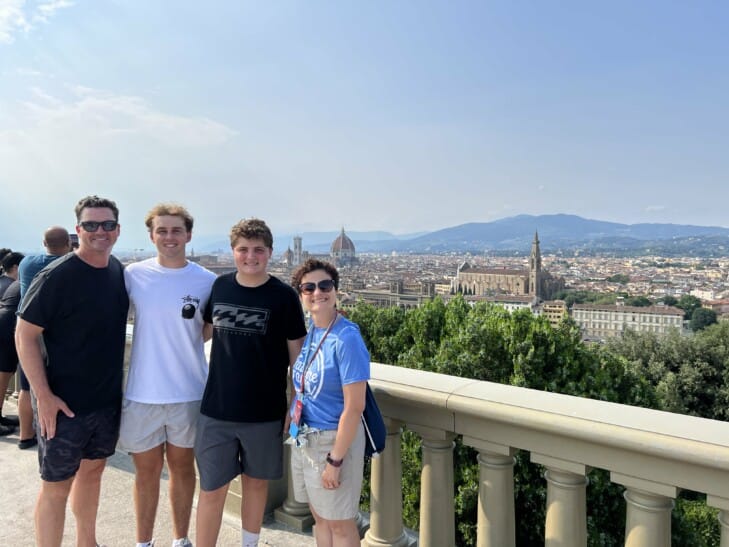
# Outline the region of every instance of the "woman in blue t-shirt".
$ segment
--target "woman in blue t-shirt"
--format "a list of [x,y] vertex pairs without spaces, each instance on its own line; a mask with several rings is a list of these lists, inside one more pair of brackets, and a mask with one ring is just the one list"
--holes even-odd
[[358,512],[363,473],[365,440],[361,417],[365,404],[366,383],[370,376],[369,354],[356,324],[339,315],[336,304],[339,275],[334,265],[310,258],[293,273],[292,284],[298,291],[304,308],[310,313],[312,321],[307,337],[293,368],[293,381],[297,396],[291,406],[292,424],[289,431],[294,440],[291,461],[295,498],[301,502],[308,502],[316,522],[315,534],[318,546],[353,547],[361,545],[355,519]]

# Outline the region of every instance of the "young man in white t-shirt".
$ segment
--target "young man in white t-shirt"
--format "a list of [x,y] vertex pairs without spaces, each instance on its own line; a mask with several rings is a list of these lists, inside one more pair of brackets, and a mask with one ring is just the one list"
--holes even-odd
[[206,327],[202,316],[216,275],[186,258],[186,245],[192,237],[193,218],[185,208],[175,204],[159,204],[148,213],[145,222],[158,253],[156,257],[132,264],[125,268],[126,287],[135,310],[134,329],[129,373],[123,402],[119,446],[132,454],[136,470],[134,491],[137,547],[154,546],[153,531],[159,496],[160,478],[165,458],[169,474],[169,495],[172,512],[174,547],[192,546],[188,534],[195,483],[193,448],[197,418],[208,371],[203,342],[210,337],[210,329]]

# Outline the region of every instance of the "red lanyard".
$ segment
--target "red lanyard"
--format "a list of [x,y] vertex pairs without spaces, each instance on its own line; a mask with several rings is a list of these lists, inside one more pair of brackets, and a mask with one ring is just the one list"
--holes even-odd
[[[311,357],[306,364],[303,371],[301,379],[301,384],[299,392],[303,395],[305,386],[305,377],[309,367],[312,364],[324,341],[332,329],[339,317],[339,314],[337,313],[327,328]],[[309,332],[313,332],[313,330]]]

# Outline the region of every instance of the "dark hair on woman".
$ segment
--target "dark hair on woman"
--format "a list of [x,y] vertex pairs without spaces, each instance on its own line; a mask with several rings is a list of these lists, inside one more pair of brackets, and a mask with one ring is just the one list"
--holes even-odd
[[335,266],[328,262],[326,262],[316,259],[308,259],[292,273],[291,285],[300,293],[299,286],[304,275],[317,270],[324,270],[331,277],[334,282],[335,289],[338,290],[339,284],[339,274]]
[[18,266],[24,257],[24,254],[17,252],[10,252],[5,255],[0,263],[4,272],[8,272],[14,266]]

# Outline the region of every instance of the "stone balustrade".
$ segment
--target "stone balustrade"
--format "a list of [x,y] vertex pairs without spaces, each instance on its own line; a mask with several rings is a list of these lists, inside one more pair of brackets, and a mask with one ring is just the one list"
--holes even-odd
[[612,481],[625,487],[626,511],[626,547],[664,547],[670,545],[670,517],[675,497],[682,488],[706,494],[708,504],[720,510],[721,547],[729,547],[729,423],[492,383],[373,363],[371,384],[388,425],[388,444],[384,454],[372,460],[370,525],[361,543],[365,547],[406,546],[413,544],[402,524],[400,428],[403,424],[423,437],[423,465],[421,484],[419,546],[455,546],[453,499],[453,439],[460,434],[465,444],[477,449],[480,471],[477,537],[478,547],[514,547],[515,543],[513,465],[516,451],[529,451],[532,462],[544,465],[547,491],[544,545],[551,547],[586,547],[586,475],[592,467],[608,470]]

